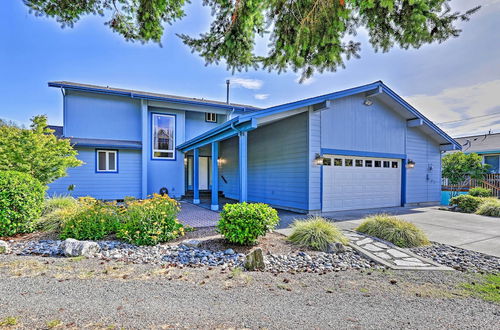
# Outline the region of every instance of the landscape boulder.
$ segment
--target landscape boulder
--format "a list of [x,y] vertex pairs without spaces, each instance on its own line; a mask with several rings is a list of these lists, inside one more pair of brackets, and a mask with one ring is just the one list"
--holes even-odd
[[326,252],[329,253],[341,253],[346,252],[346,248],[345,247],[342,243],[336,242],[337,243],[332,243],[328,244]]
[[250,252],[246,257],[244,266],[247,270],[251,271],[260,270],[264,270],[265,268],[264,258],[263,253],[261,248],[256,248],[256,249]]
[[181,242],[181,244],[191,248],[196,248],[200,247],[201,243],[201,241],[199,240],[189,239],[191,240],[185,240]]
[[4,241],[0,240],[0,254],[6,254],[10,252],[10,249],[8,243]]
[[66,257],[74,257],[81,256],[90,257],[97,253],[101,251],[100,247],[97,243],[88,241],[80,241],[73,239],[69,238],[64,241],[61,246],[63,253]]

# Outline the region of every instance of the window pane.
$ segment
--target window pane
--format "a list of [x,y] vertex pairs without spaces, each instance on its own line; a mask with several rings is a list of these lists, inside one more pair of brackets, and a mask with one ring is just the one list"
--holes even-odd
[[355,166],[358,167],[363,167],[363,160],[358,159],[356,160],[355,161]]
[[389,168],[390,166],[390,162],[388,161],[384,161],[383,164],[384,169],[385,168]]
[[398,162],[394,161],[392,163],[392,168],[398,168]]
[[109,162],[108,170],[113,171],[117,170],[116,169],[115,162],[116,157],[116,153],[114,152],[109,152],[108,155],[108,164]]
[[353,166],[353,160],[351,159],[345,159],[345,166]]
[[331,166],[331,158],[324,158],[323,161],[323,165],[327,166]]
[[499,171],[499,156],[497,155],[495,156],[485,156],[484,159],[484,163],[490,165],[489,172],[492,173],[498,173]]
[[375,161],[375,167],[381,167],[381,161]]
[[365,163],[365,167],[372,167],[373,163],[373,161],[371,160],[366,160]]
[[106,169],[106,152],[98,152],[98,170],[101,171],[105,171]]
[[155,151],[153,155],[154,155],[155,158],[173,158],[173,152],[163,152]]
[[342,166],[342,159],[336,158],[334,160],[334,166]]
[[154,115],[154,150],[174,150],[174,140],[175,136],[174,121],[174,117],[170,116],[166,116]]

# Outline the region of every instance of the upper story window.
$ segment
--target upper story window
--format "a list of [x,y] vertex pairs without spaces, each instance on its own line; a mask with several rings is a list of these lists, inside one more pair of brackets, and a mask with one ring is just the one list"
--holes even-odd
[[97,156],[97,162],[96,171],[99,172],[103,172],[114,173],[118,172],[117,161],[118,156],[118,152],[115,150],[96,150]]
[[216,123],[217,121],[217,114],[215,113],[205,113],[205,121],[208,122],[212,122]]
[[153,114],[152,120],[153,122],[152,129],[152,159],[175,159],[175,116],[171,115],[157,114]]

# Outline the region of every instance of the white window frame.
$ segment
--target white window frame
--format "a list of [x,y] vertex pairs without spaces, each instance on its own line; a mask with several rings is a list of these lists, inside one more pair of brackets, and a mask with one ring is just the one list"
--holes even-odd
[[[174,115],[166,114],[159,114],[153,113],[152,116],[151,135],[151,139],[152,159],[161,160],[175,160],[176,158],[175,146],[176,144],[176,118]],[[171,117],[174,123],[173,134],[173,144],[172,142],[173,149],[169,150],[163,149],[154,149],[155,141],[154,142],[155,122],[155,118],[158,117]],[[173,156],[169,157],[161,157],[155,156],[155,152],[163,152],[167,153],[171,152]]]
[[217,123],[217,114],[215,113],[206,112],[205,115],[205,120],[206,122],[210,122]]
[[[96,172],[103,173],[117,173],[118,171],[118,151],[116,150],[96,149]],[[99,160],[100,160],[99,153],[105,153],[105,170],[101,170]],[[109,154],[112,154],[110,153],[114,153],[115,157],[114,158],[114,170],[109,169]]]

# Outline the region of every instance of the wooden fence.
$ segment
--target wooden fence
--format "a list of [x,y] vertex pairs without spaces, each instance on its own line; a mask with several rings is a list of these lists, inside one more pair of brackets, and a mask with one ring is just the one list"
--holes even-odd
[[471,188],[480,187],[492,190],[493,196],[500,197],[500,174],[486,174],[482,180],[473,179],[469,179],[469,184],[462,186],[453,185],[449,184],[448,179],[443,177],[442,181],[442,190],[467,191]]

